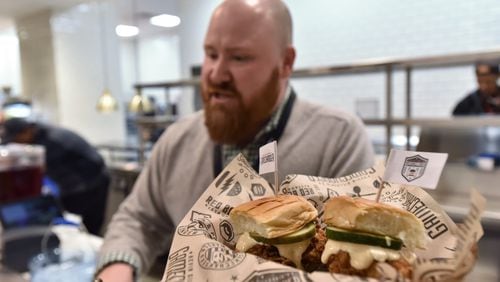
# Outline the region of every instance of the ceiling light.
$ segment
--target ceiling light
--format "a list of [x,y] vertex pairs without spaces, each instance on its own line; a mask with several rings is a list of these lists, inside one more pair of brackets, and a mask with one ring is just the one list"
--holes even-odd
[[142,96],[141,92],[136,90],[135,94],[130,102],[128,106],[129,112],[142,114],[151,112],[154,108],[152,104],[147,97]]
[[105,32],[104,33],[105,23],[105,16],[102,7],[102,2],[99,7],[99,23],[100,37],[102,52],[102,64],[103,80],[104,90],[98,100],[96,107],[98,112],[107,113],[117,111],[118,107],[117,101],[111,94],[107,87],[108,84],[109,86],[108,69],[107,48]]
[[177,16],[165,14],[161,14],[150,18],[150,23],[157,26],[164,27],[174,27],[180,24],[181,21],[179,17]]
[[116,34],[121,37],[131,37],[135,36],[139,34],[139,29],[137,26],[127,25],[117,25],[115,29]]
[[108,89],[105,89],[102,94],[98,100],[96,107],[99,112],[106,113],[113,112],[117,110],[118,109],[118,105],[117,100],[113,97]]

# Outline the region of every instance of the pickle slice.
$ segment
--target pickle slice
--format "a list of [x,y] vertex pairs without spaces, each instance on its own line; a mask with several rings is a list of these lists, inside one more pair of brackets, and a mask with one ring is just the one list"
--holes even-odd
[[333,240],[340,241],[369,245],[381,247],[395,250],[399,250],[403,247],[403,242],[399,239],[388,236],[367,233],[355,231],[354,232],[332,227],[326,227],[326,237]]
[[279,237],[273,238],[266,238],[254,233],[250,233],[250,236],[255,240],[262,243],[274,245],[295,243],[314,237],[316,231],[315,222],[310,222],[303,227],[299,230],[287,235]]

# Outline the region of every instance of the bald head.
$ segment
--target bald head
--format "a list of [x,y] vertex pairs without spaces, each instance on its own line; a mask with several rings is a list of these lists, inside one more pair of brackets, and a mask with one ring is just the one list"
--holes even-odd
[[276,38],[282,49],[292,45],[293,38],[292,35],[292,19],[288,8],[283,1],[279,0],[224,0],[217,8],[212,15],[211,24],[216,18],[223,17],[230,15],[236,15],[239,19],[248,21],[248,23],[253,25],[260,24],[267,30],[274,33],[273,38]]
[[268,120],[271,115],[283,101],[286,92],[288,80],[291,74],[295,58],[295,50],[292,44],[291,19],[287,7],[280,0],[226,0],[219,5],[213,14],[204,41],[204,59],[202,69],[202,93],[204,104],[206,124],[212,140],[224,144],[232,144],[243,145],[251,141]]

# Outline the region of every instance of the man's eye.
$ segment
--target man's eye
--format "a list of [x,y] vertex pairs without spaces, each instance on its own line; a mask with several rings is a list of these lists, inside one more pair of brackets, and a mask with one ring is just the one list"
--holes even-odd
[[219,56],[215,53],[207,53],[204,55],[212,60],[216,60],[218,57]]
[[240,62],[244,62],[250,60],[250,57],[249,56],[235,55],[236,56],[232,56],[233,60]]

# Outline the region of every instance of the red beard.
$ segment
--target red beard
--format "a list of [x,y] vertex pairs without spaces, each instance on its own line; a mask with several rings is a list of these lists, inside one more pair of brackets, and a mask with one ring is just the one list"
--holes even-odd
[[[233,82],[214,85],[209,82],[201,88],[203,92],[202,96],[204,100],[205,124],[208,130],[211,139],[217,143],[224,144],[238,145],[242,146],[248,144],[261,129],[270,118],[273,109],[279,96],[279,72],[276,68],[272,73],[267,83],[254,94],[258,97],[253,104],[247,105],[243,105],[242,95],[236,88]],[[221,93],[236,98],[236,105],[233,107],[229,107],[219,104],[212,105],[210,102],[211,97],[217,93]]]

